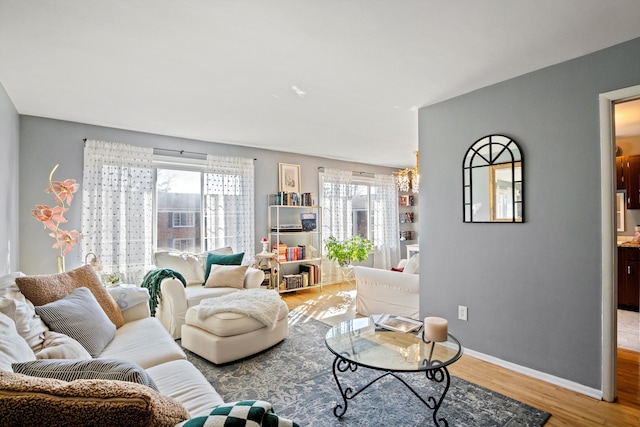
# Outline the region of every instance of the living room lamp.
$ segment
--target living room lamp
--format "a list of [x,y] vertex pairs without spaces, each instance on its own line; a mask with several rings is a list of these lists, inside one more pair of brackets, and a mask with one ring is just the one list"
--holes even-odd
[[414,151],[416,159],[416,163],[415,168],[407,168],[398,171],[394,173],[398,190],[402,192],[406,192],[410,190],[414,193],[418,193],[419,189],[419,183],[420,179],[419,170],[419,151]]
[[94,271],[98,272],[102,270],[102,266],[96,254],[92,252],[89,252],[85,257],[85,265],[89,264],[93,269]]

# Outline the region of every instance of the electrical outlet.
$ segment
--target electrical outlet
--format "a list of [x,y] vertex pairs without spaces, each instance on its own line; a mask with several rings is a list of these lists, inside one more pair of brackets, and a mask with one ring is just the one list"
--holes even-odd
[[458,308],[458,319],[460,320],[467,321],[468,319],[468,311],[466,306],[459,305]]

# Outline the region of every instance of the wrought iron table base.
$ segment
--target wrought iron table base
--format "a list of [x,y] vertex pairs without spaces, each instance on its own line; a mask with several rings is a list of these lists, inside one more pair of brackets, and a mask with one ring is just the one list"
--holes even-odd
[[[397,379],[403,384],[426,406],[433,411],[433,419],[436,426],[443,426],[448,427],[448,423],[445,418],[437,419],[437,413],[448,391],[450,384],[450,376],[446,366],[435,367],[434,369],[424,371],[427,379],[437,383],[441,383],[446,381],[444,389],[441,396],[437,398],[430,396],[425,399],[420,395],[402,378],[392,371],[383,371],[384,373],[371,381],[355,392],[351,387],[343,388],[338,377],[338,372],[343,373],[347,371],[355,372],[359,365],[349,361],[337,355],[333,363],[333,375],[343,400],[343,404],[337,403],[333,411],[336,417],[341,418],[346,412],[348,408],[348,401],[353,399],[362,392],[378,381],[388,376],[392,376]],[[426,360],[422,363],[431,363]]]

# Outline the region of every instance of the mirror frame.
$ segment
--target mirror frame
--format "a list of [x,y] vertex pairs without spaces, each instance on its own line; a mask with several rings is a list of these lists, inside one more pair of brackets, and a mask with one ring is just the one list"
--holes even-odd
[[[472,144],[465,154],[463,161],[463,222],[468,223],[524,223],[524,163],[522,153],[517,143],[511,138],[504,135],[493,134],[482,137]],[[512,214],[511,218],[495,219],[495,187],[492,182],[496,170],[510,168],[512,180],[511,195],[510,201]],[[485,189],[482,187],[474,193],[474,186],[488,186],[485,194],[489,195],[487,203],[489,211],[488,220],[475,220],[473,205],[479,201],[474,199],[474,195]],[[487,178],[486,183],[474,182],[474,177],[481,168],[487,168]],[[516,168],[520,168],[520,180],[516,179]],[[519,211],[520,216],[516,216]]]

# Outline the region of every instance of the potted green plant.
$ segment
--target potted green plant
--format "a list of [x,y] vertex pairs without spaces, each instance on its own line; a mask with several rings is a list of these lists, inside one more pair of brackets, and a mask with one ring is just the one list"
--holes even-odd
[[353,262],[357,262],[367,260],[369,253],[373,248],[373,243],[370,241],[358,235],[356,235],[344,241],[338,241],[335,237],[331,236],[324,240],[325,247],[327,251],[327,255],[330,260],[335,261],[341,266],[346,266]]

